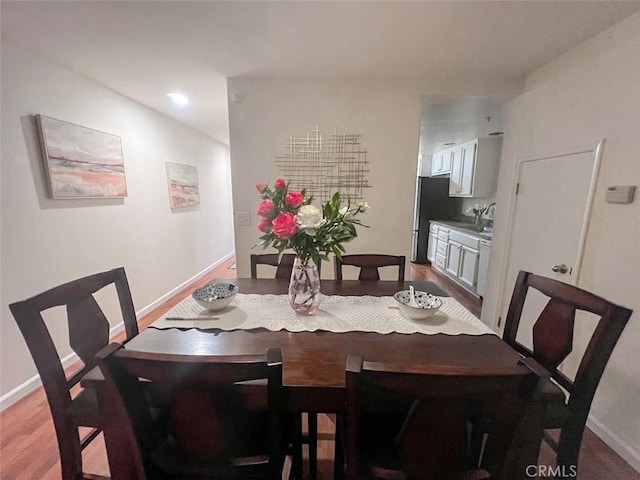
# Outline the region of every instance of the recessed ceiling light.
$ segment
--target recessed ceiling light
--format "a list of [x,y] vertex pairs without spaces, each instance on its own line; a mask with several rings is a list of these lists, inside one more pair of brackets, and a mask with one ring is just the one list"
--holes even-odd
[[181,93],[177,92],[171,92],[173,93],[168,93],[167,96],[170,97],[173,102],[179,105],[187,105],[190,103],[189,98],[185,95]]
[[443,144],[445,145],[443,146],[450,146],[455,145],[455,142],[448,142]]
[[499,136],[504,134],[504,132],[498,131],[494,132],[492,132],[487,135],[491,136]]

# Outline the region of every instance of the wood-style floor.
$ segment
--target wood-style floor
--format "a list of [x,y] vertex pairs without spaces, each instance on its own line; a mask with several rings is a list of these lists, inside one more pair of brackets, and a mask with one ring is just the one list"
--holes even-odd
[[[48,405],[43,391],[40,387],[0,414],[0,477],[4,480],[54,480],[60,478],[57,443]],[[588,429],[583,440],[578,476],[583,480],[640,480],[640,474],[634,470]],[[410,279],[432,281],[459,301],[475,315],[480,316],[481,302],[440,273],[427,266],[411,265],[408,270]],[[318,480],[333,479],[334,424],[327,415],[319,415],[318,466]],[[141,331],[184,298],[195,288],[216,277],[236,277],[236,270],[227,268],[235,261],[230,259],[139,320]],[[108,467],[103,442],[99,439],[91,444],[84,452],[85,471],[108,476]],[[542,445],[539,465],[553,465],[553,455],[548,446]]]

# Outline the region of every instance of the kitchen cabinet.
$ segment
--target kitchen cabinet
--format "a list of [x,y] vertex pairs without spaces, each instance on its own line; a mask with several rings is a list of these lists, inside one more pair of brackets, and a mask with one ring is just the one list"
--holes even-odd
[[502,138],[479,138],[466,143],[458,147],[457,153],[451,155],[451,162],[449,196],[456,197],[490,197],[495,194],[502,141]]
[[[442,271],[459,284],[477,296],[483,296],[485,287],[488,264],[488,258],[491,246],[491,241],[487,239],[488,234],[477,233],[464,227],[456,228],[454,222],[431,222],[431,234],[430,243],[433,243],[433,254],[435,259],[433,263],[436,269]],[[436,236],[434,227],[438,228]]]
[[475,290],[477,285],[477,275],[478,269],[479,251],[463,246],[461,248],[458,276],[459,280],[471,289]]
[[432,163],[431,174],[432,176],[443,175],[450,173],[452,160],[453,149],[449,149],[434,153],[432,157]]
[[477,280],[476,291],[479,296],[484,297],[486,289],[486,280],[488,272],[489,260],[491,248],[491,241],[483,239],[480,242],[479,258],[478,267],[478,275]]
[[457,277],[459,272],[461,252],[462,246],[454,241],[450,241],[448,246],[448,250],[447,261],[445,270],[450,274]]
[[438,233],[430,233],[429,239],[428,242],[427,255],[427,259],[432,263],[436,262],[435,261],[436,249],[438,239],[437,234]]

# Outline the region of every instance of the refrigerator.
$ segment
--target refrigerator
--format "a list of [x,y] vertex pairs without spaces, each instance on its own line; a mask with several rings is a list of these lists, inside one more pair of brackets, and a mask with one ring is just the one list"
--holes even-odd
[[429,263],[426,256],[429,236],[429,221],[434,220],[445,220],[452,219],[460,213],[462,199],[458,197],[449,197],[449,177],[417,177],[413,225],[411,262],[420,264]]

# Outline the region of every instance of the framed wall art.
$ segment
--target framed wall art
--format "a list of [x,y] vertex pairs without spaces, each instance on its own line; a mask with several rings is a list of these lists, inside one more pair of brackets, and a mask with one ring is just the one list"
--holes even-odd
[[36,115],[36,120],[42,152],[46,179],[50,196],[54,199],[109,198],[127,197],[127,191],[121,140],[118,136],[90,128],[81,126],[42,115]]
[[171,209],[181,208],[195,206],[200,203],[199,194],[197,167],[178,163],[166,162],[166,167],[170,204]]

